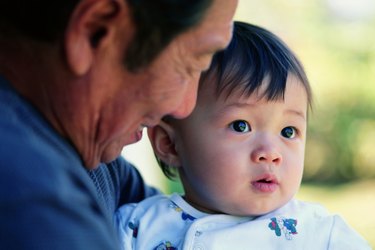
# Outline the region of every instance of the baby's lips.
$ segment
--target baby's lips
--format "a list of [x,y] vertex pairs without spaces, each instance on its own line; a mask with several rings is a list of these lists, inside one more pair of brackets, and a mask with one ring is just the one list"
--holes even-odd
[[265,174],[258,177],[253,181],[251,183],[254,188],[259,191],[262,192],[270,193],[275,191],[279,185],[277,178],[274,175],[270,174]]

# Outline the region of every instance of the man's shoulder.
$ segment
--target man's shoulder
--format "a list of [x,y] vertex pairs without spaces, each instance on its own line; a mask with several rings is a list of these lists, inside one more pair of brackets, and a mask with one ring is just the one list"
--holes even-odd
[[[0,116],[0,132],[1,136],[0,153],[0,190],[1,198],[22,195],[26,196],[46,194],[50,192],[54,194],[59,193],[78,186],[86,186],[78,183],[83,181],[87,176],[77,155],[71,149],[52,133],[48,131],[50,128],[39,124],[35,121],[28,122],[29,120],[19,116],[21,114],[13,114],[5,118]],[[11,106],[7,109],[3,107],[0,110],[13,111]]]

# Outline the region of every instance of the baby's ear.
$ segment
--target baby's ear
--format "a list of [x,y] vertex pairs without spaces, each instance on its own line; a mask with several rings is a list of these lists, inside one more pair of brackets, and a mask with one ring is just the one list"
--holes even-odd
[[180,167],[180,160],[177,152],[175,149],[175,132],[172,126],[165,122],[161,121],[160,124],[148,129],[148,136],[154,151],[154,152],[159,159],[169,166],[174,167]]

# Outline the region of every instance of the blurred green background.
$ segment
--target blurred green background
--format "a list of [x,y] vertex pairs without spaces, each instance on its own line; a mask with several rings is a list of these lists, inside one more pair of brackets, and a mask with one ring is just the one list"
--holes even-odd
[[[340,214],[375,247],[375,50],[375,0],[241,0],[234,19],[248,22],[262,26],[272,31],[284,40],[300,58],[305,67],[314,92],[314,108],[310,115],[306,155],[304,181],[297,198],[321,203],[333,213]],[[123,153],[139,167],[146,180],[168,193],[182,190],[178,182],[167,181],[155,163],[147,138],[144,138],[141,143],[126,148]]]

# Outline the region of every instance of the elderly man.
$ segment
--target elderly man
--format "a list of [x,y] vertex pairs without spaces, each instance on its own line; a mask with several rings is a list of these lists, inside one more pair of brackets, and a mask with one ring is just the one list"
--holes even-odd
[[142,135],[142,128],[155,125],[166,114],[182,119],[191,112],[195,104],[198,79],[201,72],[209,66],[213,53],[225,47],[231,38],[232,19],[237,5],[237,0],[49,0],[28,1],[18,0],[0,0],[0,162],[0,249],[117,249],[118,245],[111,220],[112,212],[121,204],[140,200],[156,191],[144,184],[138,172],[119,155],[124,145],[138,141]]

